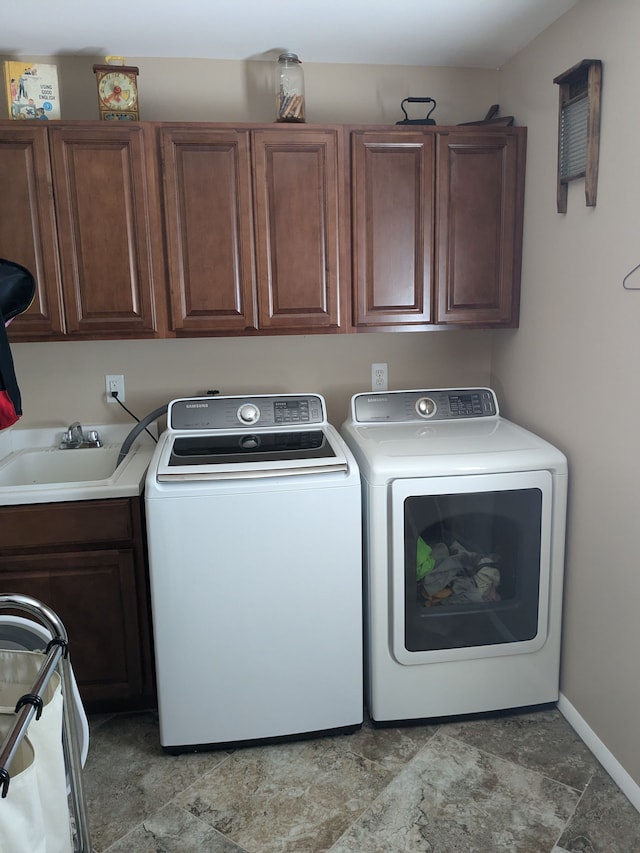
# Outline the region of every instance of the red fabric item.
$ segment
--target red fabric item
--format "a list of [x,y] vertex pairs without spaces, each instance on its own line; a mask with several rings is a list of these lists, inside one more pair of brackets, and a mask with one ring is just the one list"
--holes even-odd
[[11,398],[6,390],[2,390],[0,393],[0,429],[4,429],[11,426],[17,422],[19,418]]

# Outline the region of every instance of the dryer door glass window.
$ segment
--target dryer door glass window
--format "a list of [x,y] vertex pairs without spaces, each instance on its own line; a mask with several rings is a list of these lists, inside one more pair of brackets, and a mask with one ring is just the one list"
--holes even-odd
[[[541,486],[531,486],[520,488],[496,488],[479,491],[444,491],[440,493],[407,495],[403,500],[402,600],[397,601],[402,632],[394,632],[407,654],[510,645],[540,647],[546,634],[547,546],[543,541],[544,492]],[[397,596],[400,600],[400,588],[396,582]]]

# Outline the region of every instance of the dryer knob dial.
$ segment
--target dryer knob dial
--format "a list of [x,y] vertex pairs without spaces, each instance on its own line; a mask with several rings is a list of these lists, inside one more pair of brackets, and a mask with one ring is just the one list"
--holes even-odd
[[247,424],[256,424],[260,417],[260,410],[256,405],[249,403],[241,405],[237,413],[238,420],[242,423]]
[[423,397],[416,400],[415,409],[418,415],[423,418],[431,418],[436,412],[437,406],[434,400],[429,397]]

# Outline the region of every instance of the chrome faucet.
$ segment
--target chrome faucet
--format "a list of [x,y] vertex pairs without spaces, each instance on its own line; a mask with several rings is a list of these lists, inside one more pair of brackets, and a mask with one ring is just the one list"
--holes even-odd
[[63,435],[59,449],[69,449],[92,448],[102,447],[103,443],[100,439],[97,430],[90,430],[85,437],[82,426],[79,422],[73,422],[67,429]]

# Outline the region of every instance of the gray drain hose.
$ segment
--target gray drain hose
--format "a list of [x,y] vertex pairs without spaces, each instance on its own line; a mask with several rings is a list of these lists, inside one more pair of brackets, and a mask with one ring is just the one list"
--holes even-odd
[[131,446],[140,433],[151,423],[166,413],[168,409],[168,403],[147,414],[142,420],[137,423],[124,440],[119,452],[116,467],[117,468],[121,462],[126,456]]

